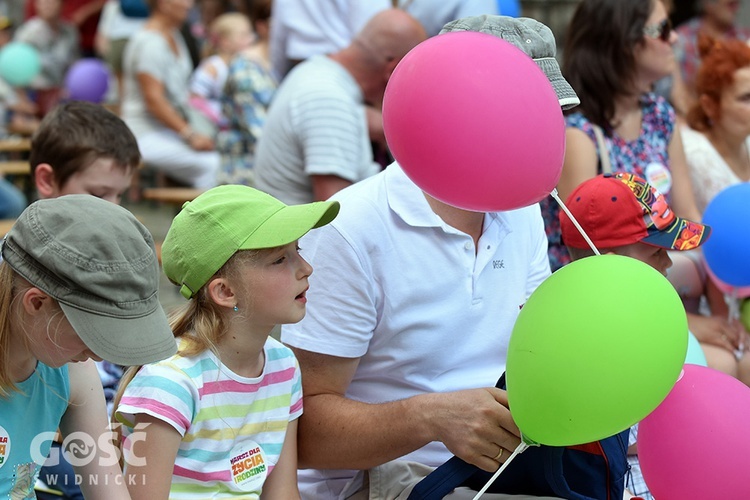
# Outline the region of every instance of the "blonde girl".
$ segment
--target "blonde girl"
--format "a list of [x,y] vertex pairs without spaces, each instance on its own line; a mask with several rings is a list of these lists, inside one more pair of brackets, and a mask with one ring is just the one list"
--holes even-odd
[[178,354],[165,361],[140,368],[128,384],[129,372],[123,380],[122,397],[115,416],[129,428],[141,428],[145,434],[129,451],[140,459],[141,465],[127,465],[126,473],[134,478],[130,491],[133,499],[247,498],[299,499],[297,484],[296,437],[297,420],[302,412],[301,384],[298,365],[291,351],[269,335],[275,325],[300,321],[304,316],[309,277],[313,270],[299,254],[297,240],[311,229],[328,223],[338,214],[338,202],[322,202],[289,207],[267,194],[246,186],[228,185],[211,189],[183,207],[174,220],[163,245],[162,261],[165,273],[190,302],[170,319],[174,334],[180,341]]
[[[33,489],[58,428],[62,431],[63,447],[76,452],[69,456],[86,499],[125,499],[129,498],[110,438],[103,390],[93,360],[106,360],[119,364],[130,365],[156,361],[172,355],[177,348],[158,299],[158,264],[151,235],[126,209],[89,195],[69,195],[54,199],[37,201],[23,212],[3,241],[0,269],[0,467],[0,498],[35,498]],[[60,460],[56,453],[49,460]]]
[[205,56],[192,74],[189,82],[190,96],[190,105],[213,124],[221,128],[226,125],[226,121],[221,112],[221,100],[229,69],[229,63],[236,54],[252,45],[254,37],[253,31],[248,17],[240,13],[226,13],[217,17],[210,25]]

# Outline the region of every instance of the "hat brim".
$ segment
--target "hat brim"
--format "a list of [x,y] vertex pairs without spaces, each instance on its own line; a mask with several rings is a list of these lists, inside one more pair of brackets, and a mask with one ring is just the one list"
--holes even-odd
[[286,245],[300,238],[312,229],[323,226],[331,222],[338,214],[341,205],[336,201],[327,201],[296,205],[287,205],[275,213],[265,221],[244,241],[239,250],[272,248]]
[[150,314],[138,317],[120,318],[95,314],[85,311],[59,301],[59,303],[66,317],[79,336],[93,353],[108,361],[125,366],[142,365],[162,360],[175,354],[177,350],[177,343],[168,323],[166,315],[159,304]]
[[640,242],[670,250],[684,251],[694,249],[700,246],[707,240],[711,233],[711,228],[703,224],[678,217],[677,216],[668,228],[659,230],[654,229],[650,229],[648,235]]
[[547,58],[538,58],[534,60],[547,77],[551,84],[558,98],[559,104],[564,111],[580,105],[580,100],[572,87],[562,75],[559,65],[553,57]]

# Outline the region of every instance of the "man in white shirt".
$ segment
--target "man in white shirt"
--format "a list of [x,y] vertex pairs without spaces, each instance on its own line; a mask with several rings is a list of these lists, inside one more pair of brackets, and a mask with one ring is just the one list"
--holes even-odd
[[[538,205],[497,213],[470,212],[444,204],[421,191],[394,162],[383,172],[343,190],[333,197],[342,204],[337,220],[300,241],[303,254],[315,268],[308,294],[307,316],[298,324],[282,328],[282,341],[293,348],[302,368],[305,411],[298,431],[299,460],[300,470],[300,488],[304,499],[344,498],[368,490],[371,498],[399,498],[423,477],[453,454],[485,470],[494,471],[520,443],[519,432],[511,417],[505,392],[493,387],[504,370],[510,332],[521,307],[535,288],[549,275],[544,226]],[[535,60],[549,78],[563,108],[577,104],[577,96],[563,78],[554,59],[555,41],[549,28],[531,19],[519,20],[497,16],[479,16],[451,22],[443,31],[478,31],[494,34],[521,48]]]

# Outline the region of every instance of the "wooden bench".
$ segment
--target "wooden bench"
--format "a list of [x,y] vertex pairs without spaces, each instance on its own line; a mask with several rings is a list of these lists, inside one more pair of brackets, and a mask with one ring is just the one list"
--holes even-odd
[[4,237],[9,231],[13,225],[16,221],[16,219],[0,219],[0,238]]
[[205,190],[193,188],[173,187],[156,187],[154,188],[148,188],[144,189],[142,195],[144,199],[182,206],[187,201],[192,201]]
[[31,148],[31,142],[30,138],[18,137],[20,138],[10,138],[0,139],[0,152],[29,152]]
[[0,175],[30,175],[31,173],[30,163],[26,160],[9,160],[5,161],[0,161]]

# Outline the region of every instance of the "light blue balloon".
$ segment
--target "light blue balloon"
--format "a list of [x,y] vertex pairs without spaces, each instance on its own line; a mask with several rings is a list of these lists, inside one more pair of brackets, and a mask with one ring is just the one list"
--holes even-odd
[[688,344],[685,362],[687,364],[692,364],[707,367],[707,362],[704,351],[696,337],[688,330]]
[[4,46],[0,51],[0,77],[4,79],[7,83],[13,86],[27,86],[38,75],[41,69],[41,64],[39,54],[36,48],[29,44],[22,42],[11,42]]

